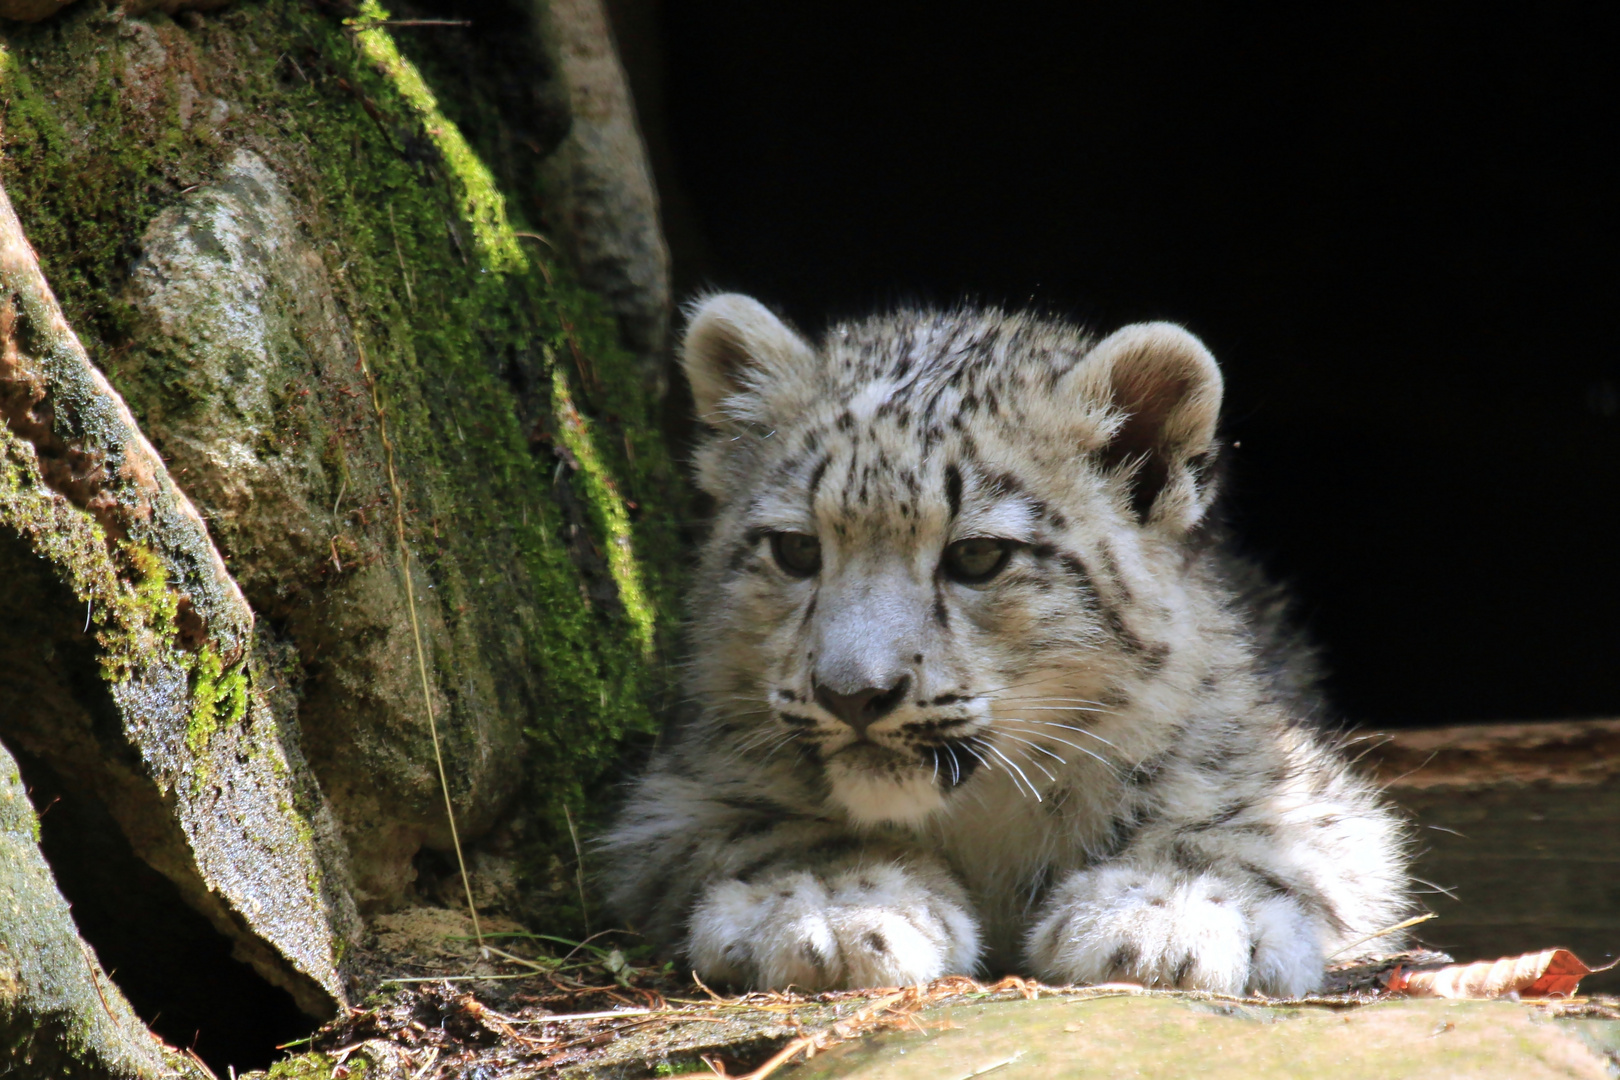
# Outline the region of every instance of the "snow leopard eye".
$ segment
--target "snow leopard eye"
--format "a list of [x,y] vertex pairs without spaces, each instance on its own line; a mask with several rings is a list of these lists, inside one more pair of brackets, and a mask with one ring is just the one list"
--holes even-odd
[[789,575],[802,578],[814,575],[820,569],[821,555],[819,539],[815,535],[793,532],[775,532],[770,534],[772,553],[778,564]]
[[998,574],[1008,564],[1014,545],[1012,541],[980,537],[960,540],[949,545],[945,550],[942,566],[947,577],[964,584],[976,584],[986,582]]

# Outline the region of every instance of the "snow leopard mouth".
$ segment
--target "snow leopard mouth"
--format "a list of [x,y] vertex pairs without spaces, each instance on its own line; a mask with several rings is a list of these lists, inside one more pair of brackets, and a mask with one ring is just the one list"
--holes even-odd
[[823,760],[825,766],[835,762],[844,769],[853,769],[876,775],[885,775],[898,779],[910,779],[926,773],[932,784],[942,791],[950,791],[966,783],[983,762],[981,755],[968,745],[966,740],[951,740],[914,744],[903,749],[888,747],[866,739],[848,744],[826,755]]
[[836,767],[842,771],[855,771],[875,778],[886,777],[897,780],[911,780],[926,773],[932,786],[945,793],[965,784],[985,761],[981,749],[974,748],[981,736],[958,733],[978,727],[977,718],[956,716],[907,721],[896,733],[904,745],[896,746],[863,732],[837,748],[827,748],[820,721],[814,717],[778,709],[776,715],[788,727],[808,737],[814,754],[824,768]]

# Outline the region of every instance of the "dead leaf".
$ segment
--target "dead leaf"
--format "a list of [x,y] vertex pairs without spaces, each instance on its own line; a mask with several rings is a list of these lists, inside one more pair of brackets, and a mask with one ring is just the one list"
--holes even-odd
[[1490,961],[1450,965],[1435,970],[1405,973],[1398,968],[1391,974],[1388,991],[1416,997],[1467,998],[1494,998],[1516,993],[1525,997],[1567,997],[1575,995],[1581,978],[1596,971],[1605,971],[1614,964],[1593,970],[1565,948],[1548,950]]

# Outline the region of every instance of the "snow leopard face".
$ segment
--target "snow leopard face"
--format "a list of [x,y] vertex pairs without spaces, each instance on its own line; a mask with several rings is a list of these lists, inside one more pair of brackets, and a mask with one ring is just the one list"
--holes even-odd
[[833,328],[815,348],[753,300],[721,294],[695,307],[683,356],[700,416],[713,432],[699,453],[699,482],[719,503],[696,594],[695,690],[743,755],[798,754],[819,771],[829,797],[857,824],[918,823],[995,771],[1037,800],[1060,786],[1072,760],[1104,757],[1132,732],[1110,729],[1105,716],[1173,673],[1181,607],[1169,593],[1187,536],[1204,516],[1222,379],[1208,351],[1185,330],[1166,324],[1134,325],[1096,343],[1070,326],[997,312],[905,313]]

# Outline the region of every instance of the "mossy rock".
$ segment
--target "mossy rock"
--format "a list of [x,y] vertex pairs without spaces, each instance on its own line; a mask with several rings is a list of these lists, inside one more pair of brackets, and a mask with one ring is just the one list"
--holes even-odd
[[[199,511],[254,612],[264,679],[293,694],[294,729],[344,831],[361,905],[382,910],[409,901],[420,848],[450,849],[433,729],[464,841],[500,828],[498,848],[527,872],[531,895],[564,897],[552,917],[579,918],[557,868],[573,858],[564,810],[589,818],[589,794],[608,782],[627,737],[652,735],[668,687],[666,650],[674,624],[685,491],[662,441],[657,402],[604,306],[554,261],[530,218],[545,201],[529,170],[507,166],[500,103],[457,101],[467,132],[446,115],[423,72],[435,70],[430,39],[413,39],[415,64],[369,4],[347,21],[293,0],[246,4],[208,15],[130,17],[105,4],[85,0],[45,23],[6,30],[1,85],[5,184],[68,318]],[[233,670],[202,663],[193,678],[218,708],[195,713],[189,737],[204,746],[244,691]]]

